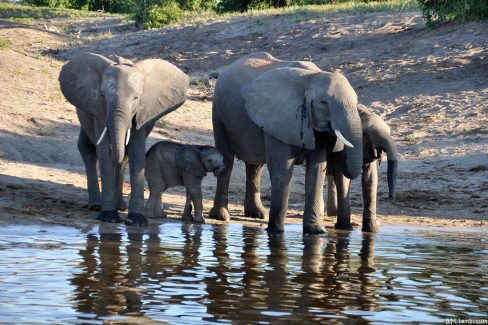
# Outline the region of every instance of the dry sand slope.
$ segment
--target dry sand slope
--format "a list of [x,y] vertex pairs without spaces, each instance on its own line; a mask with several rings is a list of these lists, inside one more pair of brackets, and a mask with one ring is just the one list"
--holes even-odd
[[[0,49],[0,222],[6,223],[43,222],[82,226],[97,215],[82,208],[87,199],[83,165],[76,148],[78,124],[74,109],[62,97],[56,82],[61,63],[83,49],[108,55],[119,54],[135,60],[158,56],[177,65],[191,75],[194,81],[186,105],[164,118],[165,126],[154,131],[149,142],[167,138],[185,142],[213,144],[210,100],[212,89],[198,81],[210,72],[220,70],[241,56],[256,51],[267,51],[280,58],[291,60],[311,60],[326,70],[340,69],[349,79],[359,96],[360,101],[374,109],[388,121],[403,157],[399,164],[398,195],[395,201],[386,200],[386,164],[381,165],[379,205],[380,220],[384,223],[405,223],[431,225],[487,226],[488,196],[488,64],[488,26],[479,23],[451,24],[435,30],[427,30],[418,12],[398,13],[342,14],[316,14],[287,16],[243,17],[194,25],[176,26],[145,32],[129,32],[116,34],[113,38],[79,45],[67,36],[0,21],[0,37],[11,39],[11,49]],[[238,162],[234,169],[230,193],[232,218],[238,222],[253,222],[243,217],[244,171],[242,162]],[[290,201],[289,222],[299,222],[303,205],[304,167],[296,167]],[[179,188],[164,196],[173,217],[180,217],[183,201],[182,192]],[[352,183],[352,202],[356,223],[362,208],[359,179]],[[205,212],[209,211],[216,180],[209,175],[204,182]],[[262,191],[265,204],[269,203],[269,180],[265,172]],[[326,217],[325,223],[332,226],[333,220]]]

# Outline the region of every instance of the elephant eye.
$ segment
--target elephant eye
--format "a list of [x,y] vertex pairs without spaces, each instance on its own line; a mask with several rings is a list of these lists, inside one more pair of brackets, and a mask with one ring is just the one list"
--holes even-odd
[[99,95],[103,98],[105,98],[105,95],[102,93]]
[[324,100],[320,102],[322,104],[328,106],[329,102],[328,104],[328,101]]
[[134,96],[134,100],[138,100],[139,98],[139,96]]

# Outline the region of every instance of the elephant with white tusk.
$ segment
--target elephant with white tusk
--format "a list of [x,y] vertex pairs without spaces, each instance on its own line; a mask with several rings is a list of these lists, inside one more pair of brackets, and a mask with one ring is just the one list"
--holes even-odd
[[[163,60],[155,59],[144,60],[137,63],[119,57],[114,62],[100,55],[89,53],[84,53],[75,57],[62,67],[59,78],[61,90],[66,99],[75,106],[81,125],[78,147],[85,165],[87,177],[89,200],[88,207],[94,209],[102,209],[97,219],[108,222],[121,222],[118,211],[127,208],[122,196],[122,189],[125,167],[129,164],[131,187],[128,217],[132,225],[143,226],[147,225],[147,220],[144,215],[144,172],[146,139],[159,118],[181,106],[186,99],[186,91],[189,86],[189,77],[172,64]],[[98,183],[97,160],[99,164],[102,187],[101,196]]]
[[[378,231],[378,224],[376,220],[377,195],[378,173],[377,160],[381,164],[382,153],[386,151],[388,164],[387,169],[387,178],[389,190],[389,198],[393,199],[395,194],[397,165],[397,151],[396,144],[390,134],[390,128],[381,117],[367,109],[364,105],[358,103],[358,109],[362,124],[363,140],[362,190],[364,207],[363,208],[363,220],[362,231],[373,232]],[[348,215],[344,219],[350,220],[349,205],[349,182],[343,177],[334,172],[334,166],[327,167],[328,189],[327,212],[328,216],[337,216],[339,211],[347,211]],[[338,187],[344,188],[346,193],[338,191]],[[340,153],[333,153],[332,156],[340,155]]]
[[213,104],[213,121],[215,144],[224,157],[225,171],[219,176],[214,204],[209,216],[228,221],[228,186],[235,156],[246,163],[246,196],[244,206],[246,215],[261,218],[267,216],[260,199],[260,178],[263,165],[267,164],[271,179],[271,204],[267,230],[271,232],[282,232],[288,204],[293,165],[306,161],[305,191],[305,207],[303,219],[303,232],[308,233],[324,233],[320,223],[324,211],[323,190],[328,147],[334,146],[336,138],[340,139],[345,147],[338,166],[345,177],[354,178],[360,174],[362,163],[362,144],[361,123],[357,107],[357,95],[343,74],[322,71],[311,62],[278,60],[267,53],[261,52],[241,58],[221,72],[216,83]]

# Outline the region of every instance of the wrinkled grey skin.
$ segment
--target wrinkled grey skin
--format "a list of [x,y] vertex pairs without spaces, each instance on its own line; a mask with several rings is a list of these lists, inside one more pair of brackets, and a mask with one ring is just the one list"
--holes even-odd
[[[363,212],[363,221],[362,230],[368,232],[377,232],[379,227],[376,217],[377,191],[378,178],[377,161],[381,163],[382,153],[386,151],[388,162],[388,168],[387,172],[388,176],[389,198],[394,198],[396,182],[397,160],[397,151],[396,144],[390,134],[390,129],[381,117],[367,109],[364,105],[358,103],[358,110],[361,118],[363,134],[363,159],[362,176]],[[339,209],[350,211],[349,206],[349,183],[343,177],[339,180],[342,184],[347,183],[346,192],[342,200],[338,196],[338,187],[332,169],[327,168],[327,175],[329,187],[328,192],[327,214],[330,216],[337,216]],[[343,220],[338,220],[338,222],[347,223],[350,218],[350,214]]]
[[[121,222],[118,212],[127,208],[122,196],[122,189],[125,167],[129,163],[131,190],[129,206],[129,224],[140,226],[147,226],[147,220],[144,216],[144,167],[146,138],[159,118],[182,105],[186,98],[186,90],[189,85],[189,79],[182,71],[166,61],[155,59],[146,60],[133,64],[130,60],[119,58],[115,62],[94,53],[82,53],[63,66],[59,78],[61,90],[68,101],[75,106],[81,125],[78,147],[86,168],[89,198],[88,207],[92,209],[102,209],[97,219],[108,222]],[[98,183],[97,160],[99,164],[102,187],[101,195]],[[106,126],[107,131],[101,140],[101,136]]]
[[311,62],[277,60],[267,53],[261,52],[240,59],[221,72],[216,84],[213,103],[213,122],[215,145],[224,157],[225,171],[219,176],[214,205],[210,213],[211,217],[222,220],[229,220],[228,207],[228,186],[235,156],[246,163],[246,183],[245,214],[252,217],[265,218],[266,212],[262,205],[260,197],[260,178],[263,165],[267,163],[272,183],[271,204],[267,232],[282,232],[287,209],[291,178],[294,164],[302,164],[306,159],[305,196],[306,200],[303,221],[303,229],[305,233],[324,233],[320,220],[324,212],[323,193],[327,148],[334,145],[333,129],[339,130],[354,147],[345,149],[338,167],[347,177],[354,178],[360,174],[362,162],[362,147],[361,124],[357,108],[357,96],[345,77],[339,73],[330,73],[322,71]]
[[[215,176],[223,172],[224,168],[223,157],[214,147],[208,146],[186,145],[168,141],[161,141],[151,147],[146,155],[145,170],[145,175],[150,192],[150,196],[145,209],[145,215],[148,217],[154,217],[165,218],[166,215],[162,207],[162,195],[164,191],[171,187],[178,186],[185,186],[186,190],[186,201],[183,216],[183,220],[194,221],[198,223],[205,223],[203,212],[201,183],[203,178],[207,172],[213,172]],[[192,210],[192,202],[195,209],[195,217],[193,218],[191,214]]]

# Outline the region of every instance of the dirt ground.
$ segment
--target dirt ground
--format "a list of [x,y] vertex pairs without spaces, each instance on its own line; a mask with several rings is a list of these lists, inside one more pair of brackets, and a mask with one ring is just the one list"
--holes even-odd
[[[188,143],[212,144],[211,102],[214,80],[205,80],[210,73],[219,71],[242,55],[258,51],[267,51],[279,58],[290,60],[311,60],[325,70],[342,70],[357,91],[360,101],[384,117],[390,126],[402,157],[398,167],[397,197],[394,201],[387,198],[386,163],[380,167],[378,214],[382,224],[488,227],[488,66],[488,25],[479,23],[449,24],[434,30],[426,29],[418,11],[397,13],[335,14],[305,14],[237,17],[230,20],[168,27],[151,31],[138,31],[104,17],[73,21],[64,33],[45,30],[59,23],[38,21],[33,27],[0,20],[0,37],[9,39],[13,45],[0,51],[0,224],[47,223],[84,227],[95,219],[96,213],[85,209],[87,198],[84,168],[76,146],[79,126],[74,109],[61,95],[57,80],[62,63],[81,51],[92,51],[109,56],[116,54],[135,60],[156,57],[168,60],[187,72],[192,78],[189,100],[178,110],[164,117],[163,127],[154,129],[147,147],[160,139],[172,139]],[[244,165],[238,161],[234,167],[230,192],[232,222],[265,225],[265,221],[256,221],[243,217]],[[296,166],[287,222],[300,224],[304,199],[304,167]],[[182,189],[173,189],[163,199],[172,218],[180,218],[184,198]],[[360,180],[352,181],[352,201],[355,224],[359,225],[362,208]],[[211,208],[216,179],[210,174],[204,180],[205,214]],[[270,183],[265,171],[262,186],[263,203],[269,205]],[[330,227],[335,221],[326,216],[323,223]],[[130,195],[128,181],[124,193]]]

